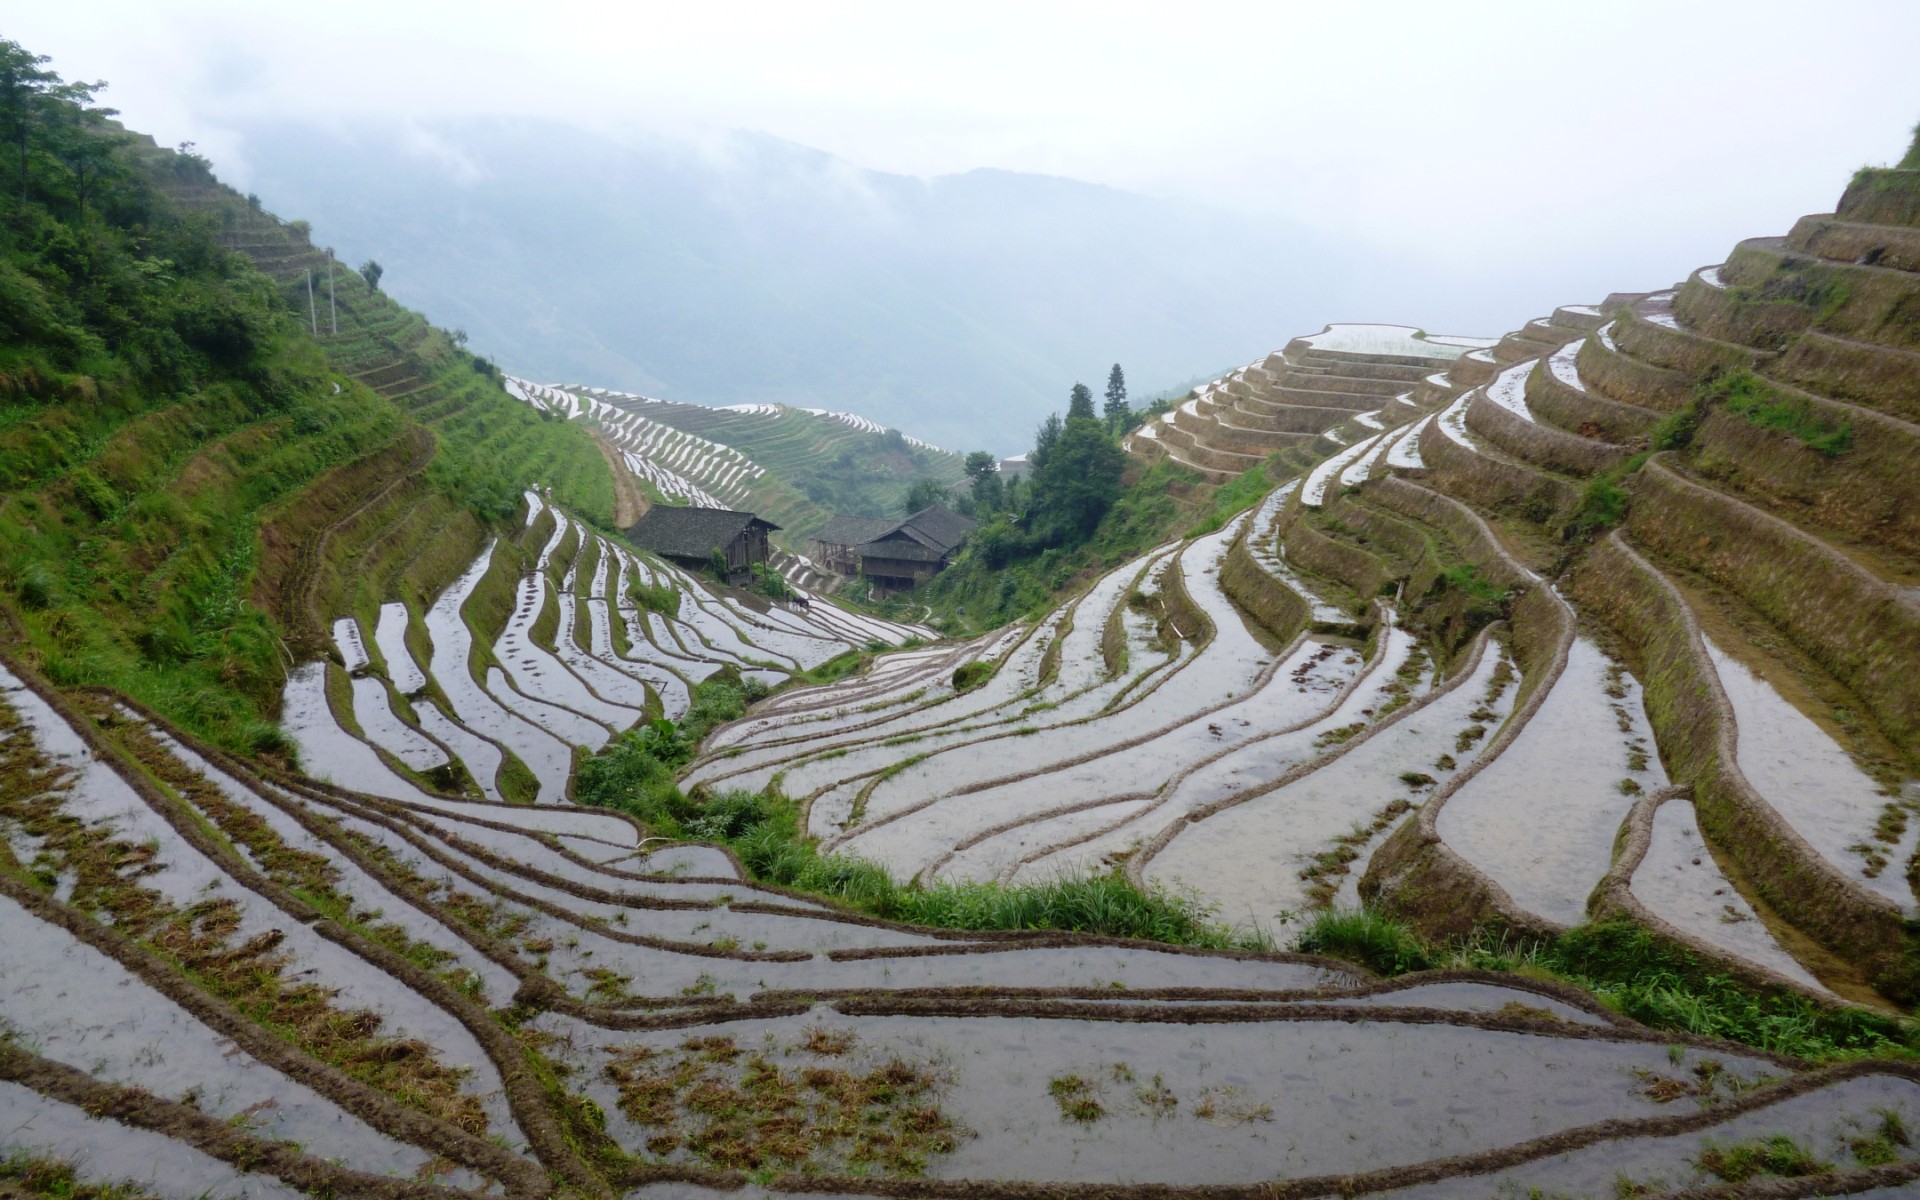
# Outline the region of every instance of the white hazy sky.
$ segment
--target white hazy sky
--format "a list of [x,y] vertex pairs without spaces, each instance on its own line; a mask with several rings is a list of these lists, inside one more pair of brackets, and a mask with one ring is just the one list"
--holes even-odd
[[376,116],[401,122],[472,113],[536,114],[616,129],[759,130],[832,152],[865,167],[927,176],[985,166],[1058,174],[1354,233],[1431,264],[1458,267],[1463,288],[1541,288],[1565,301],[1670,281],[1746,236],[1783,231],[1799,213],[1829,209],[1852,168],[1898,157],[1920,112],[1920,2],[1913,0],[1529,3],[1134,3],[792,3],[426,3],[350,0],[305,5],[78,0],[16,7],[3,30],[73,78],[105,78],[128,123],[170,142],[195,139],[227,177],[245,184],[245,148],[227,124],[267,116]]

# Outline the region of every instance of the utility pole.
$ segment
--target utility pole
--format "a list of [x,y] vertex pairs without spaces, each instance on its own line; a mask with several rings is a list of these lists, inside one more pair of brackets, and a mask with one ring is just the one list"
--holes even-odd
[[328,282],[330,313],[330,331],[331,335],[337,336],[337,307],[335,298],[334,277],[334,260],[333,251],[330,246],[327,251],[328,273]]
[[310,324],[313,335],[317,337],[317,311],[313,283],[313,272],[309,267],[306,271],[306,286],[309,298]]

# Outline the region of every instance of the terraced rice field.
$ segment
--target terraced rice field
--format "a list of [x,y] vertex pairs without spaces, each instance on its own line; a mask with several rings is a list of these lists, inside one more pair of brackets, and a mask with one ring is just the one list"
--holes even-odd
[[[1920,502],[1920,435],[1898,398],[1863,394],[1859,375],[1906,335],[1849,312],[1806,317],[1827,369],[1726,299],[1779,271],[1852,273],[1882,312],[1920,291],[1911,272],[1832,264],[1787,241],[1759,239],[1679,287],[1566,306],[1500,339],[1436,338],[1393,326],[1333,326],[1203,387],[1128,444],[1224,480],[1256,467],[1290,481],[1221,532],[1146,554],[1095,582],[1040,621],[902,672],[884,689],[862,680],[787,694],[778,722],[756,714],[716,734],[686,780],[698,788],[777,789],[800,803],[823,847],[879,862],[901,879],[1022,883],[1100,871],[1196,897],[1233,923],[1279,935],[1318,909],[1373,903],[1441,937],[1493,923],[1547,937],[1594,919],[1626,916],[1758,985],[1814,996],[1912,1003],[1904,976],[1920,837],[1920,683],[1920,559],[1893,515]],[[964,661],[993,671],[985,687],[957,693],[945,678]],[[1897,504],[1869,525],[1850,506],[1885,487]],[[1847,400],[1825,397],[1808,380],[1820,372]]]
[[796,587],[830,591],[840,583],[806,559],[804,543],[835,511],[831,494],[846,493],[839,502],[846,512],[892,512],[911,483],[928,478],[951,486],[963,479],[961,456],[849,412],[755,404],[710,408],[581,385],[555,386],[509,377],[508,391],[534,408],[591,424],[609,440],[628,472],[669,503],[756,511],[782,526],[773,563]]
[[[680,781],[689,789],[784,792],[821,844],[929,885],[1116,871],[1143,887],[1187,890],[1231,921],[1280,934],[1316,911],[1367,904],[1436,937],[1492,930],[1544,939],[1594,918],[1630,920],[1757,993],[1910,1008],[1918,803],[1920,396],[1910,382],[1912,273],[1859,254],[1857,234],[1813,218],[1667,290],[1563,307],[1499,339],[1431,338],[1385,326],[1332,326],[1210,386],[1130,443],[1226,478],[1253,467],[1291,478],[1217,531],[1149,550],[1029,622],[957,643],[815,603],[794,610],[720,592],[631,550],[541,493],[440,591],[322,615],[331,651],[288,671],[283,710],[304,771],[218,752],[117,693],[57,686],[0,655],[0,1123],[9,1153],[72,1159],[87,1180],[131,1180],[146,1195],[560,1196],[1330,1196],[1911,1195],[1920,1184],[1920,1071],[1907,1061],[1806,1062],[1633,1022],[1576,989],[1512,974],[1428,971],[1380,981],[1352,963],[1287,952],[1211,951],[1037,931],[984,933],[897,925],[753,880],[722,846],[655,839],[626,816],[568,801],[580,757],[650,719],[685,715],[697,685],[723,671],[775,687],[874,639],[898,648],[834,684],[784,687],[711,735]],[[521,388],[529,403],[603,420],[726,489],[753,468],[594,407],[612,400]],[[1920,171],[1846,195],[1839,226],[1910,225]],[[1780,277],[1846,282],[1798,305]]]

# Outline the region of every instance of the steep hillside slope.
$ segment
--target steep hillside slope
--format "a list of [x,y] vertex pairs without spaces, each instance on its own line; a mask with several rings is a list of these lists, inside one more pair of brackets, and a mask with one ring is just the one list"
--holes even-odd
[[442,335],[347,272],[338,273],[324,335],[314,335],[304,272],[324,265],[299,227],[277,222],[213,180],[204,161],[133,137],[41,80],[24,195],[10,192],[0,244],[0,379],[0,609],[27,659],[62,683],[114,685],[227,748],[271,750],[283,744],[272,720],[290,657],[324,643],[325,615],[390,586],[438,588],[484,539],[487,523],[514,515],[521,486],[539,478],[584,512],[610,516],[611,476],[586,432],[529,412]]
[[[1408,1195],[1904,1195],[1920,1183],[1918,1030],[1885,1010],[1914,1000],[1914,471],[1920,166],[1861,175],[1834,214],[1741,248],[1672,291],[1564,309],[1484,348],[1337,326],[1210,388],[1135,446],[1224,475],[1215,428],[1295,434],[1241,480],[1293,475],[1247,512],[1122,564],[1036,622],[927,646],[923,628],[728,592],[633,552],[600,528],[619,497],[588,427],[508,394],[487,366],[373,291],[336,278],[322,336],[306,232],[253,213],[191,158],[135,145],[94,158],[112,128],[83,112],[26,129],[46,141],[1,221],[0,539],[0,1195],[101,1198],[854,1195],[1115,1198]],[[1310,932],[1399,976],[1261,943],[1151,885],[1189,883],[1241,918],[1367,899],[1435,934],[1476,934],[1444,971],[1413,936],[1369,918]],[[916,888],[809,844],[792,823],[934,885]],[[1302,431],[1240,423],[1297,408],[1350,414]],[[1076,863],[1099,875],[1012,891],[961,880],[1042,878]],[[1551,968],[1598,984],[1607,998],[1537,976]]]

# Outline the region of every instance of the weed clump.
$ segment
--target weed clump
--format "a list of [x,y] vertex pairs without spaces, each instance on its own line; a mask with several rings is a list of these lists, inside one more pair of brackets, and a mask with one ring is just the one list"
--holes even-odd
[[1297,939],[1295,948],[1301,952],[1327,955],[1356,962],[1381,975],[1396,975],[1430,968],[1435,965],[1424,944],[1407,926],[1371,909],[1355,911],[1328,911],[1318,914]]
[[1722,1146],[1709,1141],[1694,1162],[1698,1169],[1726,1182],[1741,1183],[1760,1177],[1795,1178],[1823,1174],[1833,1170],[1833,1164],[1818,1158],[1808,1149],[1786,1135],[1775,1135],[1768,1138]]
[[650,583],[636,579],[630,587],[630,594],[638,607],[643,610],[660,613],[675,618],[679,613],[681,597],[679,590],[666,583]]
[[962,665],[953,672],[952,681],[954,691],[962,693],[970,691],[984,684],[994,673],[994,664],[982,661],[973,661]]
[[1091,1124],[1105,1118],[1107,1110],[1097,1097],[1094,1084],[1082,1076],[1070,1074],[1053,1078],[1049,1081],[1048,1092],[1059,1108],[1063,1119],[1082,1124]]
[[[641,1044],[613,1050],[601,1074],[618,1089],[620,1111],[650,1133],[645,1144],[660,1159],[689,1159],[711,1167],[756,1172],[923,1174],[931,1157],[952,1152],[966,1132],[937,1103],[950,1080],[934,1067],[894,1057],[858,1065],[825,1065],[817,1060],[850,1056],[857,1046],[852,1035],[811,1028],[799,1043],[748,1053],[729,1036],[689,1037],[673,1051]],[[803,1063],[778,1062],[799,1056]]]

